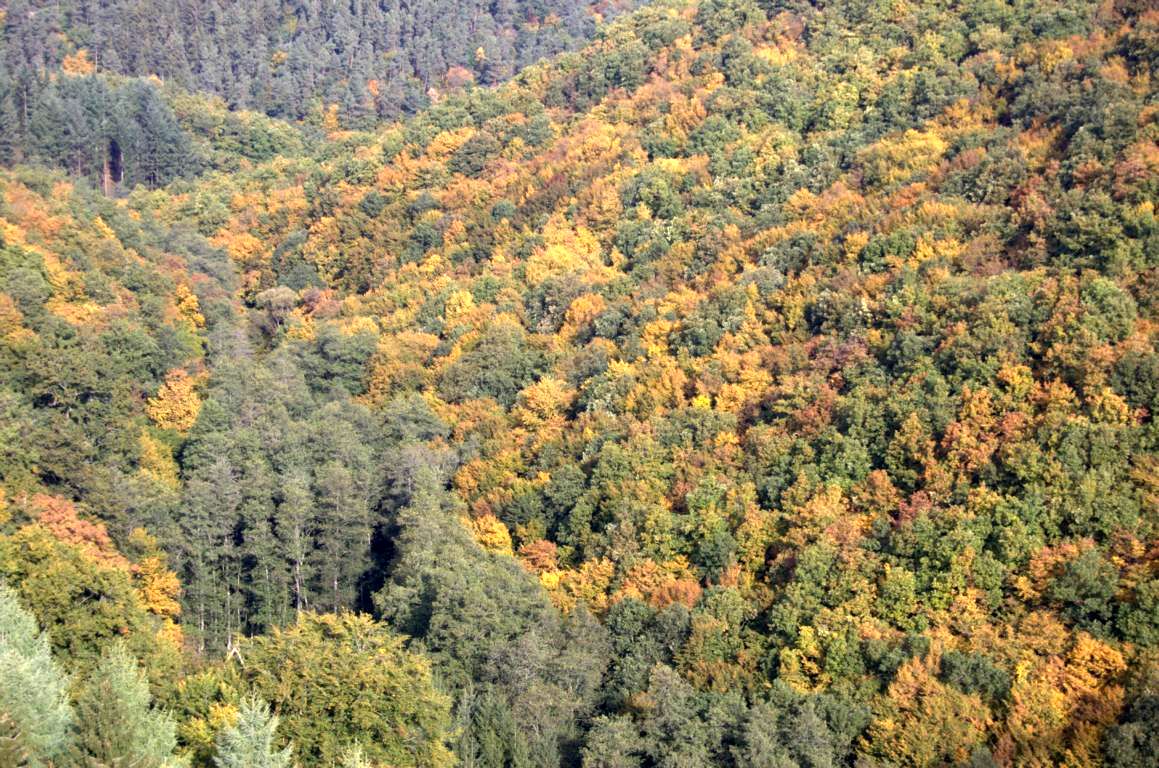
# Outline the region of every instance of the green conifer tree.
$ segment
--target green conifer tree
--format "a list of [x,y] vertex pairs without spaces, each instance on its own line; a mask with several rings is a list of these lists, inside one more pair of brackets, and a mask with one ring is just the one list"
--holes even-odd
[[39,766],[49,765],[68,748],[73,713],[68,697],[68,680],[53,659],[47,637],[41,633],[34,618],[20,604],[14,592],[6,586],[0,584],[0,764]]
[[135,768],[178,768],[185,763],[173,756],[176,740],[176,727],[169,715],[153,707],[147,679],[134,658],[119,643],[106,651],[76,698],[77,729],[74,750],[76,764],[85,768],[105,768],[109,766],[131,766]]
[[257,696],[242,699],[236,724],[221,731],[217,737],[215,763],[218,768],[289,768],[292,760],[292,746],[281,750],[274,749],[273,745],[279,717],[271,713],[269,705]]

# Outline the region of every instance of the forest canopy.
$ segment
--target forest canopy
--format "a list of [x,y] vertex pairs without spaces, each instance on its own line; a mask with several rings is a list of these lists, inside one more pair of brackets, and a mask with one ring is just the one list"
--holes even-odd
[[1159,275],[1159,13],[1131,0],[934,1],[658,0],[644,5],[357,3],[7,4],[0,87],[0,766],[615,768],[821,766],[1152,766],[1159,751],[1159,353],[1156,349]]

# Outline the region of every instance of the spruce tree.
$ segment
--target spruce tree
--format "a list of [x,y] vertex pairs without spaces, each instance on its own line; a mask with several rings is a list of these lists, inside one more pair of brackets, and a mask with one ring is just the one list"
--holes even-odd
[[47,636],[41,633],[34,618],[20,604],[14,592],[6,586],[0,584],[0,764],[38,766],[48,765],[67,750],[73,714],[68,697],[68,680],[53,659]]
[[176,727],[169,715],[153,707],[148,682],[134,657],[118,644],[105,652],[76,699],[77,728],[74,752],[76,765],[86,768],[103,768],[107,766],[132,766],[136,768],[176,768],[185,764],[173,756],[176,740]]
[[236,724],[219,732],[216,744],[217,752],[215,759],[216,768],[290,768],[292,757],[292,746],[281,750],[275,750],[273,745],[279,717],[271,713],[269,706],[257,696],[244,698],[240,705]]

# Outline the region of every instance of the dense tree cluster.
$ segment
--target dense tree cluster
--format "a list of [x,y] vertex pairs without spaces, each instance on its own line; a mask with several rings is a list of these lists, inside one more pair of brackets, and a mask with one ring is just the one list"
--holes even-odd
[[[275,119],[221,108],[167,86],[164,101],[210,173],[196,179],[132,177],[137,189],[114,201],[61,174],[21,167],[0,175],[0,580],[0,752],[33,765],[285,765],[641,768],[719,766],[1151,765],[1159,723],[1159,461],[1156,457],[1159,113],[1154,109],[1159,17],[1141,4],[1042,0],[1021,3],[750,0],[659,0],[603,28],[589,47],[528,68],[495,89],[461,84],[406,121],[368,128],[382,110],[340,108],[317,141]],[[354,88],[374,55],[331,61],[311,47],[309,11],[269,14],[285,52],[319,65],[300,97],[334,103],[332,73]],[[98,52],[93,30],[72,23],[46,68],[74,59],[50,83],[116,98],[153,85],[86,74],[74,48]],[[265,86],[232,103],[299,119],[307,114],[255,99]],[[36,707],[3,696],[37,680]],[[185,53],[186,86],[213,91]],[[154,71],[160,64],[103,64],[109,71]],[[78,154],[79,172],[108,158]]]
[[476,80],[487,85],[499,82],[530,63],[575,47],[592,36],[598,18],[615,15],[632,3],[553,0],[501,0],[497,2],[433,0],[414,2],[383,0],[332,3],[303,0],[264,0],[232,4],[201,0],[166,1],[18,0],[6,4],[0,46],[0,108],[17,117],[31,112],[50,73],[62,66],[67,70],[158,77],[185,89],[220,95],[232,108],[248,109],[291,120],[322,119],[331,109],[347,125],[368,127],[377,119],[416,111],[429,102],[432,88],[439,90]]
[[73,174],[101,180],[108,191],[120,185],[130,188],[139,184],[158,186],[197,170],[197,162],[188,138],[154,84],[136,79],[113,84],[100,76],[62,76],[46,86],[35,103],[27,106],[27,125],[5,121],[0,128],[8,134],[8,146],[0,150],[4,154],[0,161],[9,162],[19,159],[35,160],[63,167]]
[[[369,128],[381,120],[409,114],[438,99],[440,93],[474,83],[495,84],[541,58],[577,47],[592,36],[598,19],[618,14],[631,2],[586,3],[509,1],[500,3],[394,2],[323,3],[269,1],[225,4],[213,2],[48,2],[21,0],[0,10],[0,164],[37,161],[100,181],[106,193],[143,184],[156,187],[211,167],[236,166],[238,159],[264,159],[294,151],[302,142],[295,129],[260,120],[266,114],[329,132],[343,126]],[[206,151],[199,138],[226,152]]]

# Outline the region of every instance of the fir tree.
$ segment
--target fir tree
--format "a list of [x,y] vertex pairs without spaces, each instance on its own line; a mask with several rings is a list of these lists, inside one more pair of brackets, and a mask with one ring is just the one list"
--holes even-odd
[[48,639],[39,629],[35,620],[20,604],[14,592],[6,586],[0,585],[0,764],[39,766],[50,764],[67,749],[73,714],[68,698],[68,680],[52,657]]
[[218,733],[215,763],[218,768],[290,768],[292,757],[292,746],[281,750],[275,750],[273,745],[279,717],[271,713],[269,706],[259,698],[254,696],[243,699],[240,705],[236,724]]
[[147,679],[134,658],[121,645],[115,645],[103,654],[100,662],[76,698],[77,728],[74,750],[77,765],[86,768],[103,768],[107,766],[132,766],[136,768],[177,768],[185,764],[173,756],[176,740],[176,727],[169,715],[153,707]]

